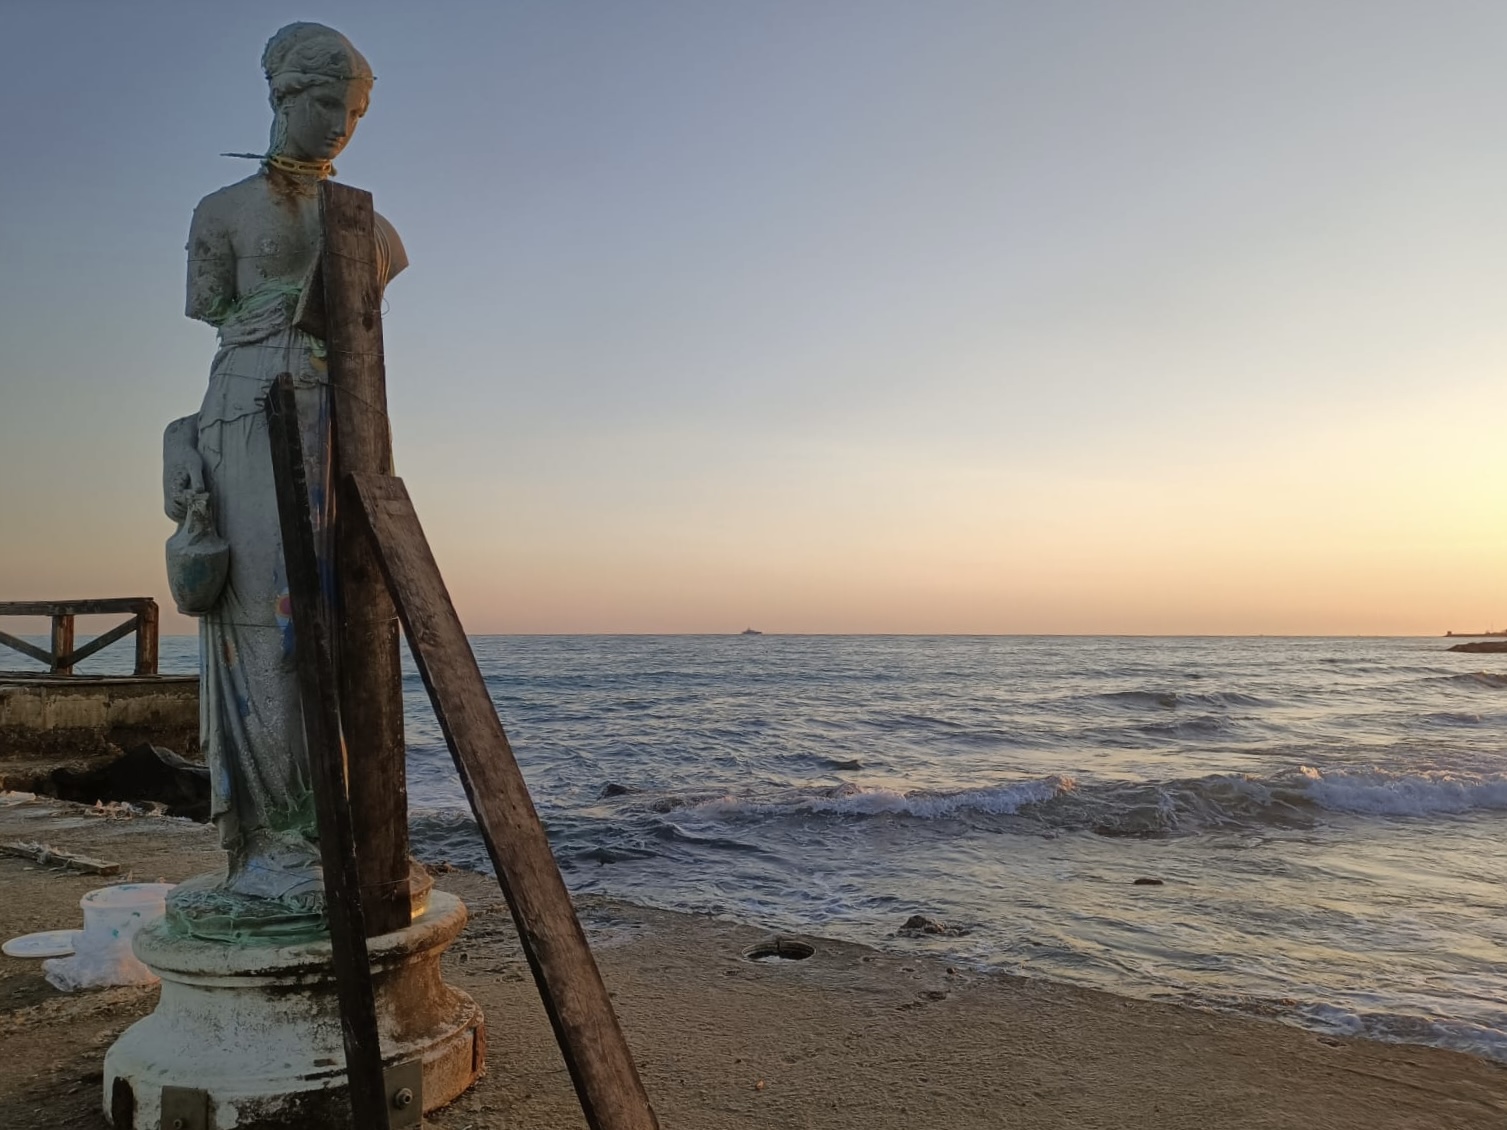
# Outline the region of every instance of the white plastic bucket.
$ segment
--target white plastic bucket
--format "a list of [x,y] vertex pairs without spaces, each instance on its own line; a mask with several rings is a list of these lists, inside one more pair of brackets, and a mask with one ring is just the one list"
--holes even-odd
[[88,987],[149,983],[158,979],[133,955],[131,940],[139,929],[165,914],[165,896],[175,885],[162,883],[127,883],[90,891],[80,901],[85,925],[76,942],[74,956],[46,961],[43,966],[48,982],[64,991]]

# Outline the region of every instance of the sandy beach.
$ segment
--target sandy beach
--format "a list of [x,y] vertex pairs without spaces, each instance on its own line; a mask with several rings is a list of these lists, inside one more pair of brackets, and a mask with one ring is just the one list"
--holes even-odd
[[[663,1126],[680,1130],[945,1126],[956,1128],[1183,1127],[1497,1127],[1507,1120],[1507,1068],[1472,1056],[1427,1048],[1321,1036],[1286,1025],[1131,999],[1032,979],[978,974],[924,957],[890,955],[852,944],[807,937],[816,954],[800,962],[752,963],[742,952],[769,936],[756,928],[588,897],[577,904]],[[428,1120],[443,1130],[574,1130],[584,1125],[497,886],[485,876],[457,871],[438,875],[438,885],[465,898],[473,919],[448,957],[447,977],[481,1003],[489,1023],[489,1069],[480,1086]],[[45,983],[38,963],[0,957],[0,1107],[15,1130],[55,1130],[106,1125],[98,1112],[101,1057],[117,1035],[154,1005],[154,987],[61,994]],[[210,828],[148,816],[115,820],[55,801],[0,805],[0,839],[38,841],[118,862],[134,880],[178,880],[214,866],[219,854]],[[0,857],[0,936],[78,925],[77,899],[106,881]]]

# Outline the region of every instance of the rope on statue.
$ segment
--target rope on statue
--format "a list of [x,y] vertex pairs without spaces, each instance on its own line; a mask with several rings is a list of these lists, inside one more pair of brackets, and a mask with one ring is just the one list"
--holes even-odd
[[336,174],[336,170],[331,161],[326,159],[307,161],[293,158],[280,154],[228,153],[219,154],[224,157],[258,160],[270,167],[294,175],[313,176],[319,179],[325,179]]

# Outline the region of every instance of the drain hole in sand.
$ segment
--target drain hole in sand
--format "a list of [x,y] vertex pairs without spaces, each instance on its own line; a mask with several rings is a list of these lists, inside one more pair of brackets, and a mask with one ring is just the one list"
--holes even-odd
[[766,962],[801,961],[814,955],[816,951],[813,946],[803,942],[781,938],[774,938],[751,947],[744,951],[743,956],[748,960],[756,962]]

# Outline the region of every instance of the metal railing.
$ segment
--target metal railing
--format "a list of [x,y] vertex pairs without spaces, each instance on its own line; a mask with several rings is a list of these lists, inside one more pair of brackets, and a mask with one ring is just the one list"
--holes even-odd
[[[63,601],[22,601],[0,602],[0,616],[46,616],[51,618],[51,648],[46,650],[0,630],[0,643],[46,665],[52,674],[71,675],[77,663],[131,634],[136,633],[134,674],[138,676],[156,675],[158,667],[159,617],[157,603],[147,596]],[[130,613],[129,619],[79,647],[74,646],[74,622],[77,615]]]

